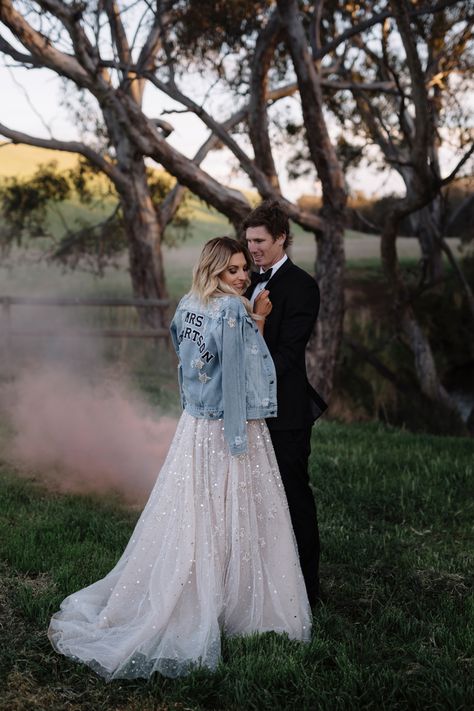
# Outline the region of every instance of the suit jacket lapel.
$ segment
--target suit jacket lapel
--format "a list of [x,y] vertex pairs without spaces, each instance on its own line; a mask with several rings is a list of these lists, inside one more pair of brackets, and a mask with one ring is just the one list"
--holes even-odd
[[250,278],[251,282],[244,295],[246,298],[250,300],[256,285],[256,281],[255,279],[257,275],[257,272],[253,271],[250,274]]
[[275,275],[273,275],[267,283],[266,287],[271,293],[271,290],[282,276],[293,266],[293,264],[289,257],[284,263],[277,271]]
[[[277,271],[275,275],[270,278],[265,287],[267,289],[271,292],[272,288],[281,276],[290,268],[294,265],[289,258],[285,262]],[[252,271],[250,276],[251,280],[251,284],[245,293],[246,298],[250,299],[252,295],[257,282],[256,282],[255,278],[259,272]]]

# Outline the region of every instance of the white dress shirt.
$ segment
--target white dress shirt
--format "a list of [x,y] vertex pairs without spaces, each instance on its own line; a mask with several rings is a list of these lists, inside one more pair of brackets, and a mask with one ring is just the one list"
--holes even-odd
[[[265,289],[268,282],[260,282],[256,284],[250,300],[252,307],[254,304],[254,302],[258,294]],[[289,258],[285,253],[282,258],[271,267],[272,271],[271,277],[272,279],[276,272],[285,262]],[[263,273],[267,269],[260,268],[260,273]]]

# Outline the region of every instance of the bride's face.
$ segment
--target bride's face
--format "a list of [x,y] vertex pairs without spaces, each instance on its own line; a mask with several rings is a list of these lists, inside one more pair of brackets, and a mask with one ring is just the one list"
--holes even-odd
[[233,255],[225,271],[220,276],[221,280],[240,294],[244,292],[248,282],[248,265],[245,257],[243,253],[238,253]]

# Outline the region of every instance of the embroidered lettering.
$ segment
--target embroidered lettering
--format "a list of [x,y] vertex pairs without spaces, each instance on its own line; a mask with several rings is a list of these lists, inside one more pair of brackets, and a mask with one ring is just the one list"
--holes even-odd
[[[214,354],[210,353],[207,349],[206,343],[202,334],[197,329],[186,326],[179,335],[178,340],[180,344],[185,339],[191,340],[198,348],[202,358],[208,363],[215,357]],[[191,312],[187,312],[184,321],[186,323],[190,323],[194,325],[198,328],[202,326],[204,317],[202,315]]]
[[199,314],[197,314],[194,312],[188,311],[186,314],[185,319],[185,323],[188,323],[197,327],[197,328],[201,328],[203,324],[203,315]]

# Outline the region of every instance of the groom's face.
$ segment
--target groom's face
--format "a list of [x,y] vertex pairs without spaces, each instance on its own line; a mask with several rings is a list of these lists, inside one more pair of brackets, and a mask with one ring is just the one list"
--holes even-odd
[[265,270],[271,267],[279,261],[284,256],[284,248],[285,236],[283,235],[274,239],[265,226],[247,227],[246,236],[247,245],[256,266]]

